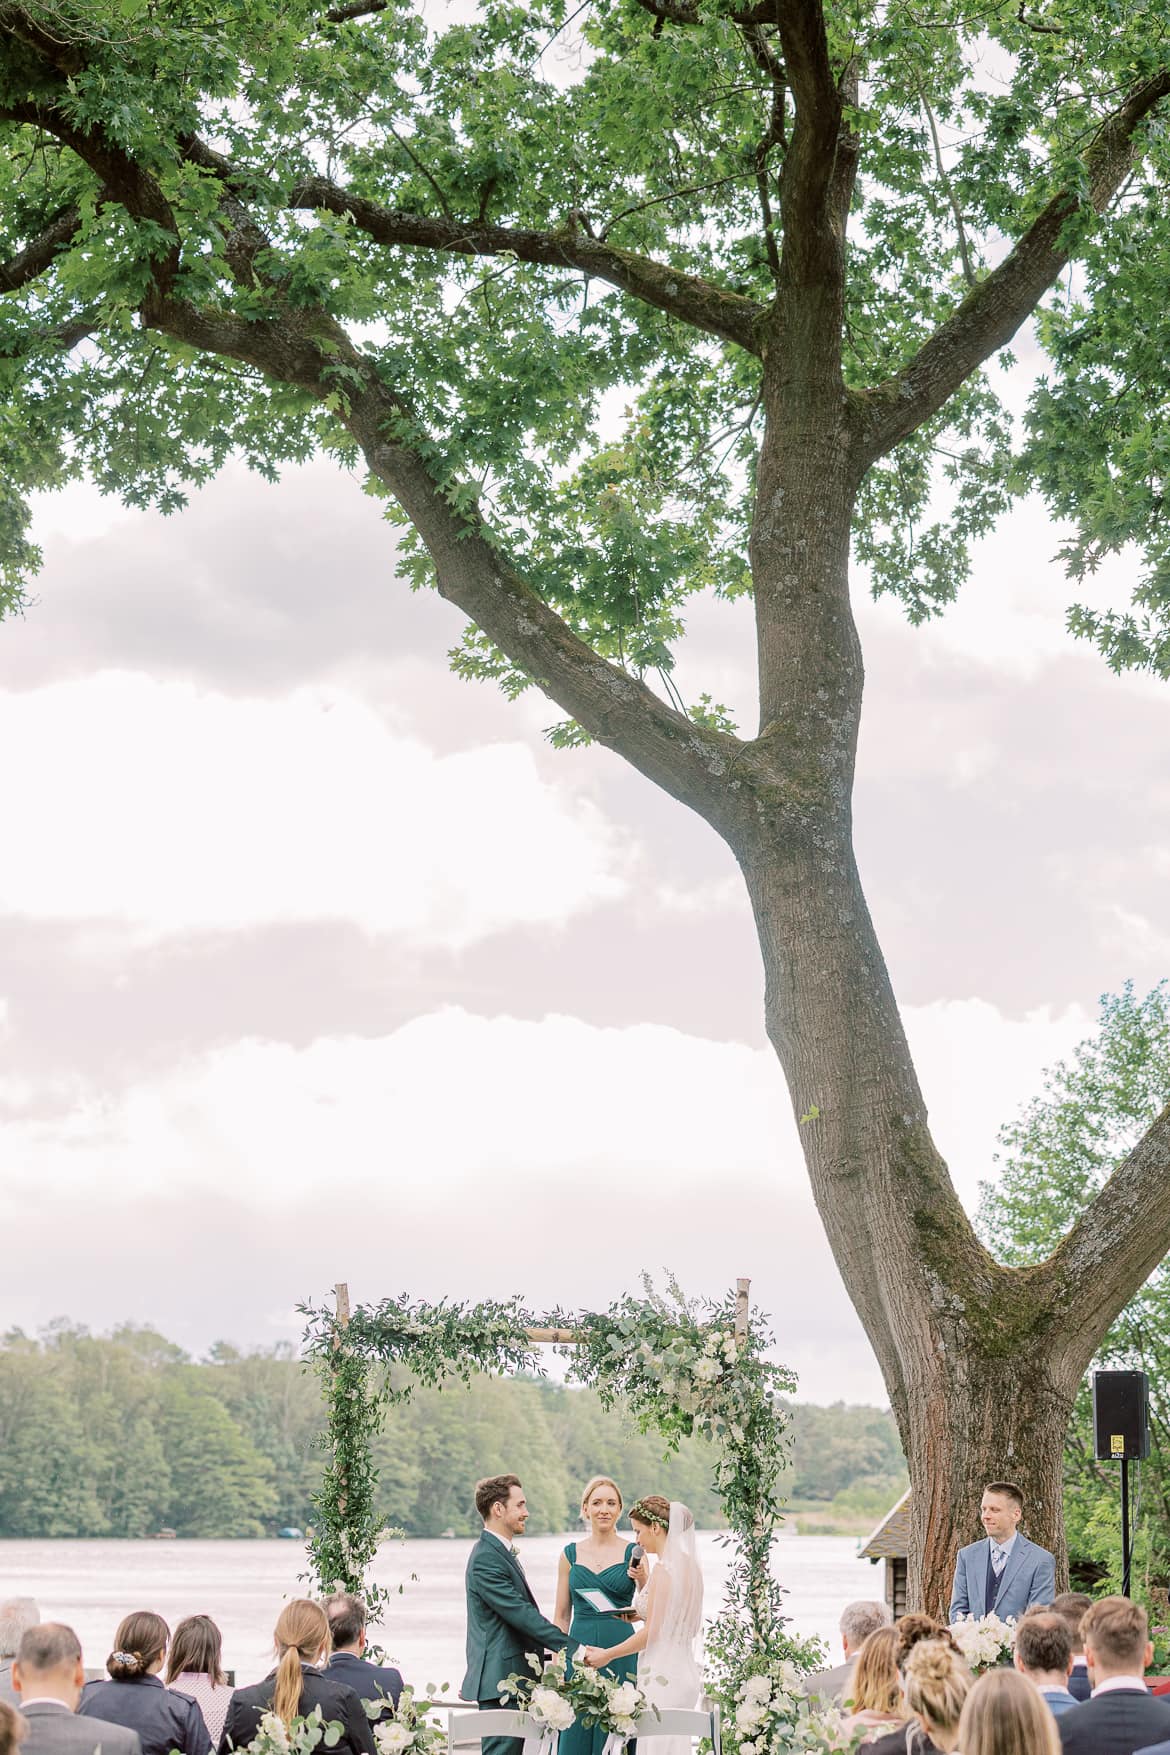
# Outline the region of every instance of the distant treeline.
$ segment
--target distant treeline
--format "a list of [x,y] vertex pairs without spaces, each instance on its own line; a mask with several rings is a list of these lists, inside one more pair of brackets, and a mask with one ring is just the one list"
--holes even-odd
[[[323,1460],[317,1443],[324,1414],[320,1385],[288,1346],[245,1353],[221,1342],[199,1363],[152,1330],[126,1326],[101,1339],[62,1321],[33,1339],[16,1330],[0,1340],[0,1537],[138,1537],[167,1527],[187,1537],[243,1537],[312,1523],[311,1497]],[[573,1527],[582,1484],[595,1472],[612,1473],[628,1496],[654,1490],[691,1504],[701,1526],[720,1523],[708,1446],[693,1440],[665,1460],[660,1437],[631,1432],[619,1413],[605,1413],[593,1392],[533,1380],[484,1377],[440,1391],[417,1388],[409,1404],[392,1409],[375,1454],[385,1523],[418,1536],[473,1532],[470,1490],[478,1476],[507,1469],[523,1476],[535,1533]],[[790,1500],[830,1506],[838,1513],[878,1517],[904,1488],[906,1475],[889,1413],[839,1404],[833,1407],[793,1407],[793,1465],[785,1484]]]

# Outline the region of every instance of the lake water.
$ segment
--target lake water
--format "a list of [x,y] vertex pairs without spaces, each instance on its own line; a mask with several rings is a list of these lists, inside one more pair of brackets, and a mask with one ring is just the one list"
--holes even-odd
[[[186,1614],[209,1613],[224,1634],[224,1661],[242,1685],[260,1678],[271,1668],[271,1631],[284,1599],[303,1594],[304,1548],[297,1541],[0,1540],[0,1601],[12,1594],[36,1598],[43,1619],[66,1621],[80,1637],[87,1669],[103,1667],[119,1619],[132,1609],[149,1608],[161,1613],[172,1627]],[[463,1675],[464,1617],[463,1576],[471,1539],[390,1541],[381,1548],[373,1573],[377,1582],[396,1591],[379,1638],[393,1660],[414,1685],[450,1683],[454,1693]],[[882,1597],[881,1568],[857,1558],[855,1538],[790,1535],[776,1542],[774,1572],[788,1592],[787,1605],[796,1633],[822,1636],[839,1662],[837,1622],[843,1604],[858,1597]],[[552,1613],[557,1561],[568,1536],[526,1537],[519,1545],[524,1568],[542,1609]],[[727,1555],[715,1531],[697,1533],[709,1616],[718,1610]]]

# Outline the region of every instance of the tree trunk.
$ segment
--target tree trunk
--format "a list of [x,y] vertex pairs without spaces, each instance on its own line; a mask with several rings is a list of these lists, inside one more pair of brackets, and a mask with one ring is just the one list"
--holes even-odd
[[946,1610],[957,1546],[979,1536],[978,1503],[987,1480],[1015,1479],[1026,1494],[1028,1531],[1065,1562],[1060,1503],[1061,1447],[1082,1363],[1067,1356],[1053,1277],[1040,1270],[1008,1270],[995,1263],[975,1235],[937,1151],[892,987],[861,886],[852,848],[851,793],[863,674],[849,599],[848,536],[852,512],[847,423],[817,385],[802,384],[797,407],[782,380],[769,411],[780,440],[764,444],[752,558],[760,629],[762,730],[753,748],[760,761],[720,827],[736,852],[751,897],[766,973],[766,1022],[788,1083],[819,1211],[845,1284],[877,1354],[900,1430],[915,1497],[909,1587],[911,1603]]

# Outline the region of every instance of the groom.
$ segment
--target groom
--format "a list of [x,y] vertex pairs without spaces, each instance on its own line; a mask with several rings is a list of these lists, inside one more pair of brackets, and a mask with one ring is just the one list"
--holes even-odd
[[[501,1707],[500,1684],[512,1673],[530,1674],[527,1653],[544,1649],[558,1650],[568,1646],[568,1635],[541,1615],[518,1558],[512,1538],[522,1535],[529,1514],[521,1482],[513,1473],[482,1479],[475,1488],[475,1505],[485,1527],[471,1552],[466,1571],[467,1635],[467,1671],[460,1695],[486,1709]],[[514,1737],[483,1738],[483,1755],[520,1755],[523,1743]]]

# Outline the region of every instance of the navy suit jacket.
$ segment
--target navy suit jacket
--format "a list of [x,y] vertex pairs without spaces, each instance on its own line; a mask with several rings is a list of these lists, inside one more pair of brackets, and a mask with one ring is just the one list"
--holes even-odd
[[[1017,1533],[999,1584],[993,1610],[1001,1619],[1018,1618],[1032,1605],[1051,1603],[1055,1595],[1055,1561],[1051,1553]],[[988,1610],[986,1587],[990,1549],[989,1538],[984,1538],[959,1550],[949,1612],[951,1623],[967,1613],[981,1618]]]
[[1057,1719],[1063,1755],[1134,1755],[1134,1751],[1170,1738],[1170,1703],[1135,1688],[1112,1690],[1094,1697]]
[[387,1702],[375,1723],[391,1716],[403,1689],[403,1677],[396,1668],[376,1665],[352,1652],[333,1652],[323,1672],[326,1679],[341,1683],[353,1689],[363,1703],[382,1700]]
[[1157,1744],[1150,1745],[1143,1749],[1137,1751],[1135,1755],[1170,1755],[1170,1739]]

